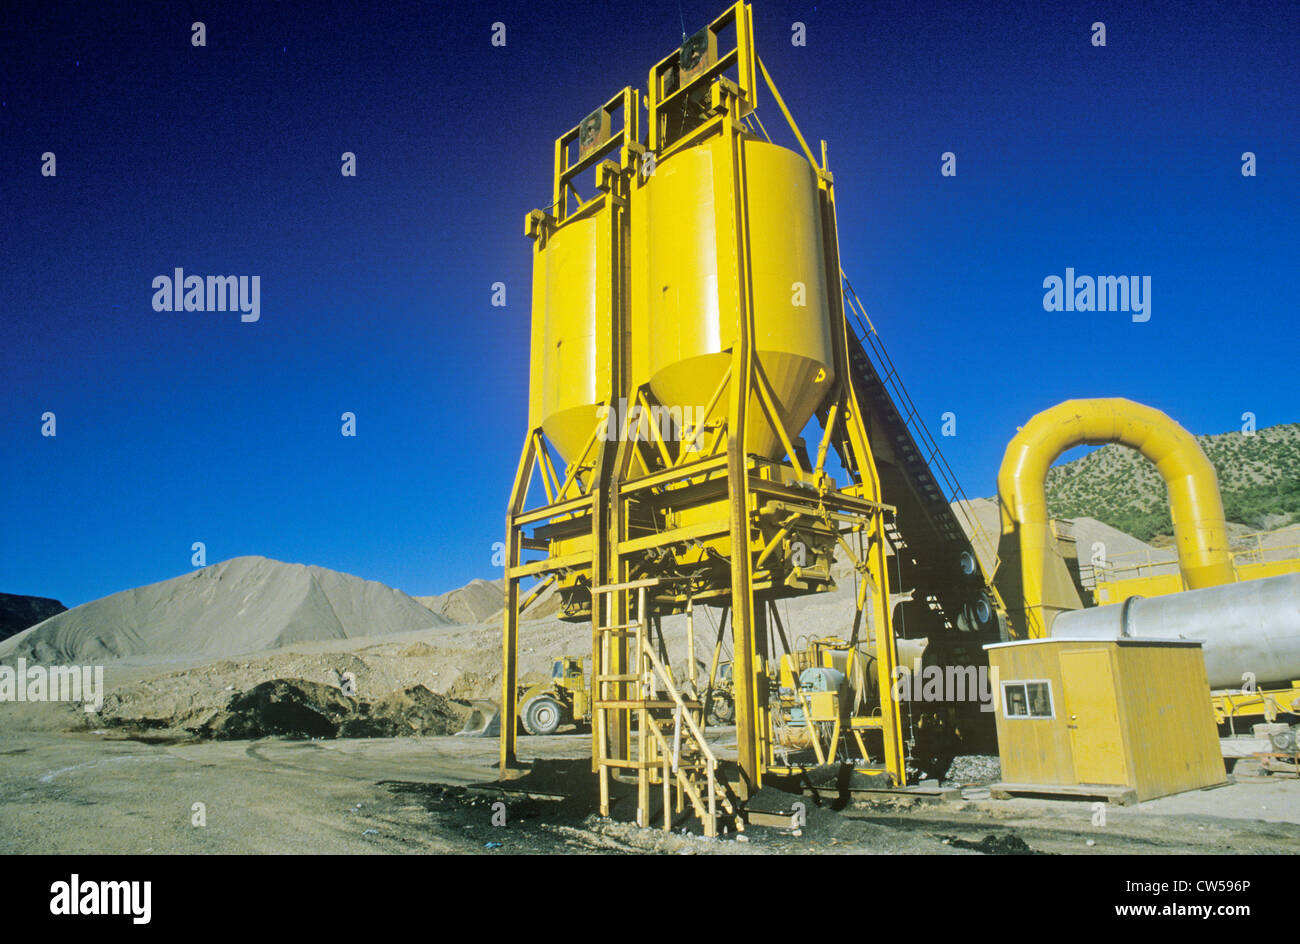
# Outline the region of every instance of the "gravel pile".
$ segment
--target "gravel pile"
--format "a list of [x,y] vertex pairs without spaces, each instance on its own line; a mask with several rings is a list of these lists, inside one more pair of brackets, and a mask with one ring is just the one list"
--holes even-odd
[[224,561],[165,581],[117,593],[58,614],[0,643],[0,660],[12,665],[17,658],[59,665],[92,664],[129,659],[140,665],[161,664],[177,658],[225,658],[314,641],[335,641],[429,630],[436,632],[455,625],[403,593],[388,586],[324,568],[281,562],[249,555]]
[[955,758],[950,766],[944,781],[947,785],[968,784],[985,784],[997,782],[1001,777],[1000,759],[994,755],[960,755]]

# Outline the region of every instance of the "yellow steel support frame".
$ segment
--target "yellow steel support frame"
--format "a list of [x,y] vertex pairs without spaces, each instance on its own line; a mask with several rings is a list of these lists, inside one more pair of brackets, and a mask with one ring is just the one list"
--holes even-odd
[[[840,453],[857,475],[856,494],[876,504],[866,528],[867,547],[866,560],[853,561],[861,576],[854,627],[855,644],[868,593],[870,597],[880,700],[880,729],[883,735],[885,767],[897,786],[906,785],[905,758],[899,705],[893,697],[897,652],[888,599],[884,510],[879,507],[881,488],[861,409],[849,379],[848,328],[843,298],[833,178],[828,169],[825,141],[821,146],[821,162],[819,166],[761,59],[757,68],[817,176],[822,205],[823,233],[827,264],[826,281],[834,330],[837,395],[830,399],[815,469],[821,471],[829,444],[836,441],[836,420],[842,422]],[[843,549],[850,550],[841,537]]]
[[502,651],[502,691],[500,705],[500,723],[499,762],[502,778],[509,776],[516,763],[516,732],[515,727],[517,693],[519,578],[510,576],[511,570],[520,566],[523,536],[514,519],[523,509],[535,461],[536,430],[527,436],[515,477],[506,518],[506,536],[505,563],[507,575],[505,586],[503,644]]
[[[646,106],[649,114],[648,133],[649,149],[655,152],[663,151],[674,143],[666,140],[664,116],[683,110],[682,104],[694,90],[724,84],[736,91],[734,116],[737,121],[750,113],[757,105],[756,54],[753,42],[752,13],[750,5],[739,1],[709,24],[704,31],[708,38],[705,60],[697,74],[670,90],[667,80],[675,72],[679,54],[676,50],[651,68],[648,81]],[[735,47],[719,56],[717,49],[719,36],[734,26]],[[733,68],[736,72],[736,83],[731,83],[723,74]]]
[[[608,808],[609,778],[635,770],[643,810],[651,783],[663,785],[666,807],[674,763],[655,724],[666,722],[655,691],[664,684],[681,714],[685,708],[670,666],[648,653],[654,672],[647,677],[641,665],[646,629],[676,592],[632,571],[647,551],[666,550],[683,539],[681,533],[633,534],[632,522],[658,499],[726,467],[727,533],[730,539],[728,612],[733,636],[733,685],[737,730],[739,781],[732,785],[742,800],[760,787],[773,759],[768,690],[768,594],[755,595],[754,556],[770,552],[760,530],[763,507],[778,505],[782,520],[813,519],[863,535],[865,554],[854,562],[862,581],[854,634],[866,615],[876,654],[881,700],[879,724],[884,767],[898,786],[906,784],[901,725],[892,692],[896,654],[885,562],[886,513],[863,419],[851,382],[831,175],[813,162],[819,188],[835,365],[824,404],[824,429],[814,470],[805,470],[793,441],[801,430],[784,429],[757,352],[745,187],[745,117],[754,107],[757,78],[749,6],[739,2],[710,26],[709,58],[690,81],[668,93],[662,81],[672,56],[651,70],[648,102],[650,146],[660,161],[713,135],[725,135],[729,168],[715,176],[716,232],[736,234],[736,239],[719,241],[719,251],[737,254],[718,270],[738,272],[735,284],[718,284],[720,308],[736,312],[738,322],[728,371],[705,413],[721,412],[707,450],[688,452],[680,443],[675,456],[662,439],[641,443],[623,433],[615,443],[593,435],[562,479],[549,469],[540,427],[525,441],[507,515],[506,605],[503,633],[500,763],[503,778],[514,769],[519,578],[588,567],[593,593],[593,686],[600,709],[593,723],[593,763],[599,770],[603,810]],[[623,280],[626,248],[619,227],[639,178],[636,109],[623,119],[621,165],[597,165],[609,192],[570,210],[567,191],[573,172],[596,165],[600,154],[590,153],[571,167],[567,162],[569,134],[556,142],[556,221],[535,210],[528,229],[541,240],[568,215],[585,212],[598,200],[610,200],[614,253],[610,310],[611,351],[622,351],[628,296]],[[555,517],[590,511],[592,543],[589,553],[523,565],[523,526],[548,520],[548,509],[525,511],[529,482],[540,463]],[[789,473],[818,490],[785,488],[767,477],[773,464],[749,455],[746,437],[755,404],[785,450]],[[686,94],[708,83],[708,119],[671,141],[664,140],[660,109],[685,102]],[[648,396],[648,389],[627,390],[627,363],[618,363],[607,396],[611,410],[620,395],[637,404]],[[854,481],[840,491],[821,469],[832,445]],[[715,34],[734,23],[737,48],[717,58]],[[598,450],[585,484],[574,466]],[[685,792],[704,797],[679,775],[677,781],[679,809]],[[628,642],[638,639],[638,667],[630,664]],[[632,713],[640,715],[638,744],[631,740]],[[711,689],[722,637],[721,627],[709,675]],[[721,74],[734,66],[738,82]]]
[[752,542],[747,441],[748,408],[755,383],[754,329],[749,268],[746,208],[741,185],[745,179],[744,155],[741,138],[743,128],[733,113],[725,122],[723,132],[728,137],[731,173],[714,179],[720,192],[725,186],[730,193],[718,193],[716,232],[726,233],[735,226],[738,284],[730,287],[718,284],[719,294],[732,289],[739,323],[732,355],[727,444],[733,642],[733,666],[738,754],[744,789],[756,791],[762,786],[762,767],[767,758],[770,735],[766,721],[765,653],[767,633],[755,630],[756,613],[751,575],[750,547]]
[[[718,81],[728,111],[689,133],[661,156],[665,162],[678,147],[697,146],[712,133],[728,136],[729,172],[716,175],[716,231],[736,233],[737,239],[718,248],[739,254],[734,265],[719,265],[719,271],[739,272],[736,285],[718,285],[720,308],[736,311],[738,322],[727,378],[726,426],[714,437],[710,454],[688,461],[684,453],[663,462],[665,470],[646,470],[662,493],[698,474],[721,442],[726,461],[734,688],[740,782],[735,786],[742,795],[761,787],[765,769],[773,763],[767,684],[768,647],[767,600],[755,596],[753,548],[764,561],[769,548],[757,529],[758,506],[752,489],[757,471],[745,441],[755,403],[777,435],[795,472],[804,471],[793,451],[791,431],[780,428],[780,419],[764,383],[756,348],[747,236],[748,212],[743,191],[746,129],[738,117],[744,106],[743,93]],[[885,563],[885,507],[880,502],[880,486],[861,413],[849,377],[847,327],[838,286],[839,259],[831,175],[815,165],[820,190],[835,351],[835,378],[830,390],[824,436],[818,452],[817,474],[833,441],[856,478],[846,494],[824,487],[820,499],[797,512],[864,532],[867,553],[854,563],[862,577],[857,625],[868,608],[883,701],[878,726],[882,733],[884,767],[898,786],[907,783],[898,707],[892,698],[896,650],[891,623]],[[639,481],[631,481],[631,497],[617,501],[622,521],[630,517],[629,507],[643,490]],[[677,536],[666,534],[636,540],[637,549],[671,545]],[[632,470],[630,445],[615,477],[620,480]],[[631,582],[635,575],[625,565],[618,570],[619,582]],[[664,443],[646,443],[653,464]],[[620,622],[632,620],[629,601],[623,603]],[[658,126],[651,95],[651,128]],[[847,508],[853,496],[858,507]]]
[[[541,426],[528,433],[513,484],[506,518],[505,575],[500,713],[499,768],[503,779],[517,775],[517,699],[520,580],[530,575],[550,578],[572,567],[587,568],[591,585],[607,584],[615,566],[607,536],[618,524],[611,520],[611,484],[620,444],[599,435],[605,423],[597,420],[581,454],[573,459],[562,483],[553,468]],[[640,95],[628,87],[608,101],[600,110],[608,116],[622,110],[623,126],[571,164],[570,145],[578,139],[581,125],[558,137],[555,147],[555,218],[535,209],[526,219],[526,233],[534,239],[534,266],[550,234],[567,220],[599,208],[600,201],[607,203],[611,231],[610,294],[601,304],[607,313],[611,352],[621,351],[628,307],[625,282],[626,242],[624,235],[629,185],[636,170],[640,133]],[[524,526],[590,509],[592,541],[590,553],[523,564]],[[600,195],[570,208],[568,193],[573,176],[594,166]],[[622,391],[625,367],[617,353],[610,375],[610,389],[602,392],[607,409],[616,411],[618,394]],[[525,511],[530,484],[535,472],[539,471],[548,497],[545,506]],[[593,626],[607,619],[602,595],[592,600]],[[621,161],[617,164],[602,159],[614,149]],[[598,733],[593,725],[593,767],[598,753],[595,742]],[[580,470],[589,469],[587,482],[581,482]],[[586,466],[594,450],[596,458]]]
[[831,405],[827,426],[833,428],[834,416],[839,416],[847,433],[847,451],[856,470],[857,496],[875,503],[867,523],[865,559],[856,562],[861,580],[854,631],[855,643],[865,603],[864,592],[869,591],[880,700],[880,726],[886,770],[897,786],[906,785],[905,759],[900,711],[895,696],[894,674],[897,663],[896,639],[892,624],[886,563],[885,511],[880,507],[881,487],[862,413],[850,377],[847,327],[840,278],[840,259],[833,179],[826,165],[825,144],[822,153],[823,166],[816,168],[822,202],[823,233],[827,265],[827,283],[834,330],[838,397]]

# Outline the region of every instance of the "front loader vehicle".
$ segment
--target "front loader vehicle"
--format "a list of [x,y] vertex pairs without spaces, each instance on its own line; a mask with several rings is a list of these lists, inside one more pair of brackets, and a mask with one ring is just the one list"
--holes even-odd
[[732,674],[732,662],[719,664],[708,702],[708,720],[712,723],[720,725],[728,725],[735,722],[734,692]]
[[581,657],[566,656],[555,660],[552,669],[552,676],[549,681],[535,684],[523,690],[519,696],[519,719],[525,731],[532,735],[552,735],[564,724],[589,724],[591,713],[590,691],[584,669],[584,661]]

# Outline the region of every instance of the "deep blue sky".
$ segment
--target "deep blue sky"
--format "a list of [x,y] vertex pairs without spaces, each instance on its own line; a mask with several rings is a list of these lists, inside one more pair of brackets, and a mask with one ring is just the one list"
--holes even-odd
[[[530,262],[522,216],[549,201],[553,140],[623,85],[643,85],[649,65],[722,10],[723,0],[673,2],[320,3],[301,13],[282,3],[34,3],[4,14],[0,89],[0,591],[52,596],[70,605],[189,571],[192,542],[205,541],[209,563],[245,553],[323,565],[425,595],[488,576],[525,424]],[[1300,419],[1296,358],[1300,10],[1295,3],[1010,2],[984,5],[922,2],[779,3],[755,2],[757,46],[809,139],[826,138],[837,183],[843,260],[927,421],[955,411],[959,436],[941,441],[968,494],[990,494],[1005,442],[1032,413],[1071,396],[1124,395],[1165,410],[1197,434],[1237,429],[1249,409],[1263,426]],[[1136,325],[1124,313],[1045,313],[1042,280],[1070,265],[1080,273],[1151,275],[1153,319]],[[153,312],[151,279],[180,265],[189,273],[261,275],[261,321],[244,325],[234,313]],[[358,177],[340,176],[341,152],[357,153]],[[956,152],[958,176],[940,177],[941,152]],[[508,307],[489,306],[494,281],[508,284]],[[358,415],[358,437],[339,435],[343,411]],[[207,24],[207,48],[190,46],[192,21]],[[507,24],[507,47],[489,45],[492,22]],[[57,438],[39,435],[43,412],[57,414]],[[1258,177],[1242,177],[1240,155],[1256,152]],[[1089,44],[1093,21],[1106,22],[1107,47]],[[57,154],[57,178],[40,176],[43,152]],[[807,24],[807,47],[789,43],[794,20]],[[772,132],[782,123],[770,100],[759,111]]]

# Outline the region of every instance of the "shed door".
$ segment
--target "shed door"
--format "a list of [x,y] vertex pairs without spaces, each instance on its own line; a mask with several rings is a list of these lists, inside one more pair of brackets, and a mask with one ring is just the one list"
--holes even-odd
[[1060,658],[1068,729],[1070,734],[1076,780],[1080,783],[1106,785],[1125,785],[1129,783],[1128,771],[1120,728],[1116,693],[1109,652],[1099,649],[1062,653]]

